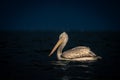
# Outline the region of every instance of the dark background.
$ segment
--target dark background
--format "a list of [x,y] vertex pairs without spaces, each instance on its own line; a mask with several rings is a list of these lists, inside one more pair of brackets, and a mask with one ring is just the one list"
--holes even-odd
[[[0,3],[0,80],[114,80],[115,78],[119,78],[120,72],[120,47],[119,40],[120,42],[119,36],[120,32],[120,8],[119,10],[120,5],[119,1],[115,0],[1,0]],[[102,59],[92,63],[71,62],[68,64],[63,61],[58,61],[55,54],[49,58],[48,55],[57,41],[59,36],[64,30],[69,36],[69,41],[67,45],[63,51],[78,46],[87,46],[97,55],[102,57]]]
[[86,31],[109,31],[114,30],[112,31],[120,30],[119,25],[120,27],[119,20],[120,16],[119,1],[115,0],[2,0],[0,3],[1,8],[0,15],[0,29],[3,30],[46,30],[56,30],[69,31],[73,30]]

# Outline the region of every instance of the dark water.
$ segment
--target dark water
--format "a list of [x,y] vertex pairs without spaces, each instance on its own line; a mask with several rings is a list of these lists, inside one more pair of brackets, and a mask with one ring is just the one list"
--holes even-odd
[[77,62],[61,61],[57,61],[55,53],[52,57],[48,57],[49,52],[57,41],[58,37],[61,32],[42,32],[38,31],[34,32],[26,31],[15,31],[12,32],[8,31],[1,31],[0,38],[0,80],[6,80],[4,79],[11,80],[104,80],[108,79],[110,80],[114,79],[119,78],[120,57],[119,40],[119,32],[67,32],[70,38],[68,43],[64,50],[66,50],[73,47],[81,45],[88,46],[90,47],[92,51],[103,58],[102,60],[99,60],[95,62]]

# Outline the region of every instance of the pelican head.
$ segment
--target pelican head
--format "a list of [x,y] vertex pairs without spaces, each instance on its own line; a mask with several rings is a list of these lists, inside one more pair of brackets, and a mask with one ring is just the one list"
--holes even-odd
[[[68,36],[66,32],[64,32],[60,34],[58,42],[56,44],[49,55],[50,56],[54,53],[57,48],[59,47],[59,50],[62,50],[66,44],[68,40]],[[65,42],[64,43],[64,44],[61,43]],[[60,46],[61,44],[61,48]]]

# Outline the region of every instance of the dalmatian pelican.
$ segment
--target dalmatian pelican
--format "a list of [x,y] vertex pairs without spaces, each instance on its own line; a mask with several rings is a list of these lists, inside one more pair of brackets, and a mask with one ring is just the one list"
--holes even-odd
[[77,61],[94,61],[100,59],[101,59],[101,57],[96,55],[96,54],[91,51],[89,47],[83,46],[78,46],[76,47],[63,52],[63,49],[68,41],[68,34],[65,32],[64,32],[60,34],[59,39],[59,40],[56,44],[52,50],[49,55],[50,56],[54,53],[56,49],[58,49],[57,52],[57,56],[58,60],[62,60]]

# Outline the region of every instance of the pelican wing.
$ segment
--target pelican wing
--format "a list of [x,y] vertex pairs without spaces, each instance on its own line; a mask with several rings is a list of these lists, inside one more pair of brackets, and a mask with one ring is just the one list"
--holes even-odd
[[96,56],[90,49],[91,48],[83,46],[79,46],[74,48],[73,48],[64,52],[63,51],[62,57],[65,58],[71,59],[76,58],[86,57],[90,57],[93,56],[91,57]]

